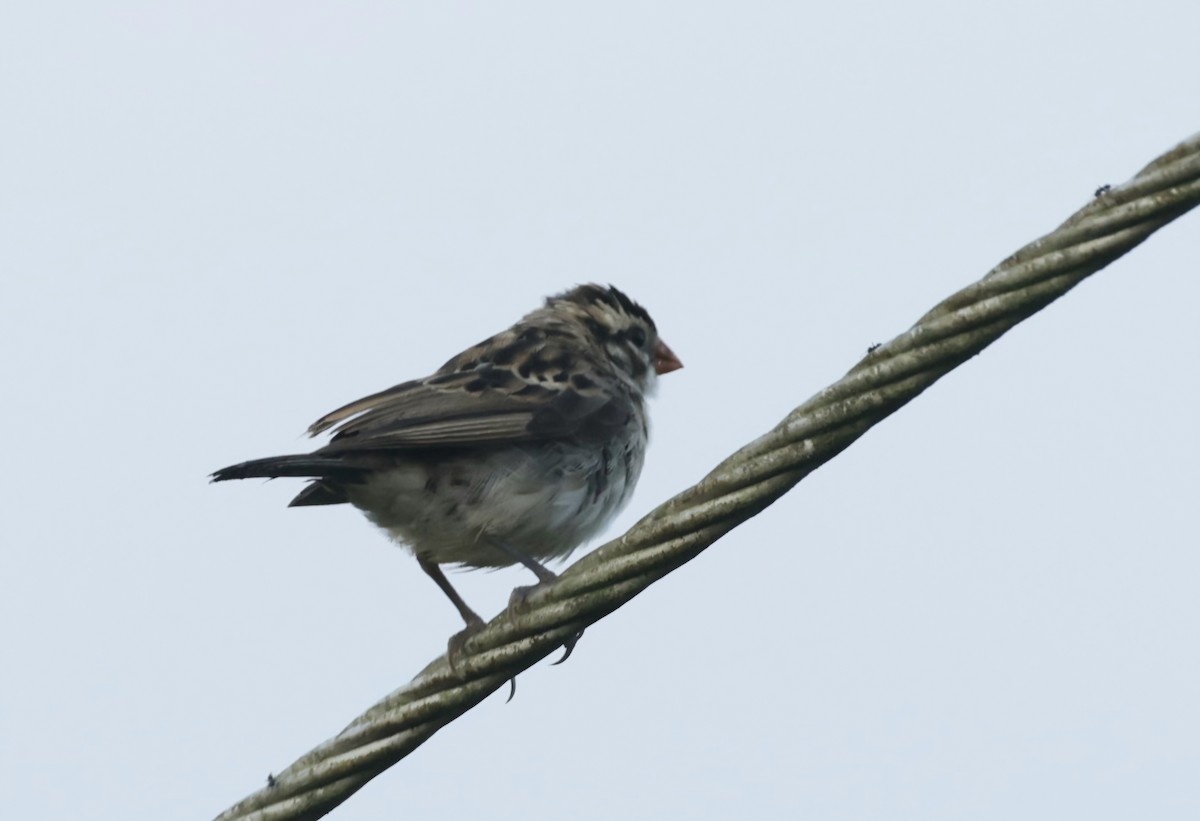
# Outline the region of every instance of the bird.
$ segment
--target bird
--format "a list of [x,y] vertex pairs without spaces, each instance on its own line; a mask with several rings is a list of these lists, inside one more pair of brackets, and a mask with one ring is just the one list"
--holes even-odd
[[[513,590],[516,602],[557,577],[543,562],[564,558],[599,533],[629,501],[643,467],[649,432],[646,399],[654,393],[658,376],[683,368],[682,362],[662,339],[649,312],[613,285],[583,284],[550,297],[510,327],[457,354],[429,376],[404,382],[352,402],[321,417],[308,428],[309,437],[332,433],[328,443],[313,452],[256,459],[224,467],[211,474],[211,481],[290,477],[310,479],[288,506],[299,507],[350,504],[415,556],[418,564],[452,603],[467,626],[449,639],[448,658],[452,667],[466,640],[485,625],[451,584],[441,567],[498,568],[521,564],[537,576],[537,584]],[[564,662],[578,636],[565,644]]]

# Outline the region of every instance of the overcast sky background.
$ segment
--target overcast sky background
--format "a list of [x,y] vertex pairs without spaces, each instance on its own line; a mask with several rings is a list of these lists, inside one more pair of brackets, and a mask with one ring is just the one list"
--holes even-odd
[[[6,3],[0,14],[0,378],[7,445],[0,481],[0,804],[9,818],[210,819],[417,672],[459,627],[457,614],[415,564],[348,508],[285,509],[298,482],[207,484],[206,473],[234,461],[310,448],[300,434],[313,419],[346,401],[428,371],[575,282],[614,282],[647,306],[687,368],[662,380],[643,482],[610,537],[689,484],[947,296],[1200,127],[1200,5],[1180,2],[689,3]],[[1200,215],[1193,212],[1022,326],[874,430],[775,505],[588,632],[569,664],[529,670],[510,705],[494,695],[333,813],[336,819],[443,818],[1193,819],[1200,816],[1200,529],[1197,520]],[[490,618],[526,572],[456,575],[467,599]]]

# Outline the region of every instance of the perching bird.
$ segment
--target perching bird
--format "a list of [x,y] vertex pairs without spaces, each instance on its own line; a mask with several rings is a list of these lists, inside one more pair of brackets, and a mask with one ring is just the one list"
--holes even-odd
[[597,534],[628,501],[642,469],[648,434],[646,397],[653,391],[657,376],[681,368],[683,364],[660,338],[650,314],[618,289],[589,283],[552,297],[511,327],[454,357],[431,376],[403,383],[351,403],[317,420],[307,431],[311,437],[333,428],[331,442],[312,453],[257,459],[217,470],[212,481],[261,477],[309,477],[313,480],[291,501],[291,507],[350,503],[416,556],[418,563],[452,601],[467,627],[450,641],[451,659],[464,640],[485,624],[450,584],[439,565],[493,568],[522,563],[537,575],[540,584],[556,577],[541,562],[564,557]]

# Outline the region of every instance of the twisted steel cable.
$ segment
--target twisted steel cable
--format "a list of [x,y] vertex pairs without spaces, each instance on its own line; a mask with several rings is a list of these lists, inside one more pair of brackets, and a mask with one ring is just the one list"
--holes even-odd
[[433,661],[408,684],[379,701],[338,735],[305,754],[261,789],[221,814],[217,821],[319,819],[440,729],[583,629],[629,601],[654,582],[691,559],[737,525],[763,510],[808,474],[841,452],[869,429],[1014,326],[1145,240],[1150,234],[1200,204],[1200,137],[1198,133],[1150,164],[1126,184],[1097,192],[1097,196],[1055,231],[1023,247],[978,281],[943,301],[906,332],[868,353],[847,375],[798,407],[772,430],[726,459],[699,483],[655,509],[621,537],[588,554],[563,572],[558,580],[535,591],[518,608],[510,607],[469,640],[454,673],[443,656]]

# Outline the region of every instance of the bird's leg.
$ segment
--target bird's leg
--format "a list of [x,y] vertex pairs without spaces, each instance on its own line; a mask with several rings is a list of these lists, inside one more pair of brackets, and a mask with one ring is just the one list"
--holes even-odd
[[[493,545],[526,567],[538,577],[538,583],[534,585],[515,587],[510,596],[509,607],[518,613],[527,607],[527,599],[529,594],[543,585],[556,580],[558,576],[535,559],[512,545],[501,540],[492,540]],[[584,635],[581,630],[563,643],[564,655],[552,665],[560,664],[567,660],[573,651],[578,641]]]
[[510,596],[509,607],[519,611],[526,607],[528,595],[541,586],[557,579],[557,574],[547,568],[535,559],[507,542],[492,538],[491,543],[500,550],[523,565],[536,575],[539,583],[533,585],[516,587]]
[[500,540],[494,539],[490,542],[503,552],[523,565],[536,575],[541,583],[550,582],[557,578],[557,574],[547,568],[535,559],[508,543]]
[[469,607],[453,587],[440,568],[438,564],[432,561],[426,555],[418,555],[417,559],[420,566],[435,582],[455,606],[469,628],[480,629],[484,624],[483,620]]
[[456,663],[463,653],[466,640],[484,628],[485,623],[465,602],[451,584],[437,564],[424,555],[418,555],[417,559],[420,566],[434,581],[455,606],[466,624],[465,629],[453,635],[448,642],[447,657],[451,670],[457,674]]

